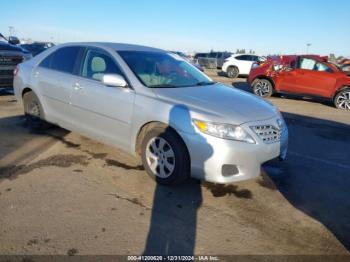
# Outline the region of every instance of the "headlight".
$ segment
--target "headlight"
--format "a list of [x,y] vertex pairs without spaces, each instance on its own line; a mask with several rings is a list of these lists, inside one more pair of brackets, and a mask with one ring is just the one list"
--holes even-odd
[[193,122],[198,129],[202,132],[206,134],[225,139],[227,139],[246,142],[249,143],[255,143],[254,139],[241,127],[239,126],[227,124],[213,123],[194,119]]

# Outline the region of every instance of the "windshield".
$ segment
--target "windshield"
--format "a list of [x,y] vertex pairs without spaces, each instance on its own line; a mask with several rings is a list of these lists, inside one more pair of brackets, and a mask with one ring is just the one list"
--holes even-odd
[[151,88],[157,87],[172,88],[205,85],[209,85],[215,83],[208,77],[193,66],[177,55],[163,52],[135,51],[117,51],[133,72],[144,85]]

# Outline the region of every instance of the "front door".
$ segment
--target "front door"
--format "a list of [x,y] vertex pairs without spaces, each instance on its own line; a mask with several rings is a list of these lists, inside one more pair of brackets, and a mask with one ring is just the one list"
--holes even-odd
[[80,77],[77,77],[73,85],[73,90],[71,98],[71,105],[73,109],[73,116],[76,120],[76,129],[80,132],[93,137],[100,141],[113,144],[126,150],[130,150],[131,121],[132,117],[135,93],[132,89],[107,86],[102,83],[102,78],[104,74],[118,74],[123,75],[115,60],[105,50],[94,48],[88,48],[85,53],[82,62],[80,73]]
[[318,96],[329,97],[331,94],[336,82],[336,78],[332,69],[325,63],[319,62],[311,58],[301,57],[297,68],[295,74],[296,89],[299,93],[306,94],[310,94]]

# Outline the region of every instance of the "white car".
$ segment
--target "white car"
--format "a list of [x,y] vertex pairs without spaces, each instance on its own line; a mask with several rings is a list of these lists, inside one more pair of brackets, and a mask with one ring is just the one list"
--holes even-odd
[[256,55],[235,54],[226,59],[222,67],[222,71],[230,78],[235,78],[239,76],[240,75],[249,75],[251,69],[254,63],[258,63],[259,62],[264,61],[264,58]]

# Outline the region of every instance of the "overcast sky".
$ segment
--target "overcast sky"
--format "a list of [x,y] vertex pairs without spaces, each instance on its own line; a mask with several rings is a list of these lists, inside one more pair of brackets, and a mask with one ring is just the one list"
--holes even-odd
[[311,43],[310,52],[323,55],[332,54],[350,56],[350,34],[349,21],[350,1],[346,0],[295,0],[291,1],[275,0],[248,0],[244,1],[236,0],[94,0],[26,0],[12,0],[1,2],[0,31],[5,35],[9,34],[8,26],[14,26],[17,37],[58,42],[85,41],[106,41],[143,44],[167,49],[191,52],[197,51],[222,50],[234,51],[238,48],[253,49],[259,54],[294,53],[306,53],[306,43]]

